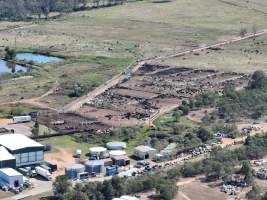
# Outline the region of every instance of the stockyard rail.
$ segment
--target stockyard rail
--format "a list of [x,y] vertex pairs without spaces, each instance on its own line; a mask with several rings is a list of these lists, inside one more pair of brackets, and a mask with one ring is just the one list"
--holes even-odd
[[42,135],[36,136],[30,136],[31,139],[39,140],[41,139],[45,139],[53,137],[58,137],[62,136],[71,135],[78,133],[86,133],[89,137],[90,135],[93,136],[93,134],[90,134],[90,131],[92,131],[92,129],[87,129],[89,130],[74,130],[59,132],[51,134]]

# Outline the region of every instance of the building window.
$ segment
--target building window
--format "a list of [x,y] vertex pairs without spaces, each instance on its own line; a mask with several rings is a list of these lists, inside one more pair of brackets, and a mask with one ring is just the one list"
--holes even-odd
[[43,155],[43,151],[37,151],[36,154],[36,160],[38,161],[42,161],[44,159]]

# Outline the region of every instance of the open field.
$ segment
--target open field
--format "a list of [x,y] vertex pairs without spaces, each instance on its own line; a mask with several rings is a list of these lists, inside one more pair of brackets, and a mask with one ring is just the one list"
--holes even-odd
[[180,196],[183,198],[181,199],[192,200],[214,200],[212,199],[220,200],[225,200],[229,196],[222,192],[220,192],[219,187],[212,187],[205,183],[200,182],[199,180],[195,180],[195,181],[179,186],[179,191],[181,191],[182,195],[178,193],[176,200],[180,200]]
[[200,68],[209,69],[218,69],[226,71],[233,71],[238,72],[251,73],[256,70],[260,70],[267,71],[267,59],[265,55],[267,54],[267,36],[262,36],[254,39],[246,40],[226,45],[220,49],[216,50],[208,49],[210,50],[199,52],[201,53],[188,55],[177,58],[173,58],[167,59],[157,63],[171,65],[188,66],[192,66]]
[[[241,28],[246,28],[251,32],[254,25],[259,30],[267,27],[266,15],[263,11],[267,7],[265,3],[254,0],[247,2],[240,0],[197,0],[189,1],[183,0],[166,3],[153,3],[149,1],[130,3],[120,6],[66,14],[60,18],[37,23],[27,22],[0,22],[1,30],[0,47],[3,51],[4,46],[16,47],[18,51],[35,51],[48,52],[54,55],[59,55],[67,58],[64,62],[37,66],[30,72],[25,74],[28,78],[8,78],[1,81],[2,90],[0,96],[0,102],[4,103],[25,98],[40,96],[47,91],[58,81],[58,89],[42,99],[42,103],[58,108],[76,98],[70,96],[76,84],[81,85],[83,92],[88,92],[120,72],[128,66],[132,61],[144,58],[170,54],[193,48],[202,44],[208,44],[223,40],[238,34]],[[233,65],[237,64],[235,70],[239,71],[238,67],[247,61],[247,57],[239,64],[240,57],[233,56],[230,51],[226,56],[229,61],[225,63],[220,56],[215,55],[216,61],[209,67],[221,68],[220,64],[226,65],[231,70]],[[183,66],[197,67],[202,66],[206,67],[205,55],[202,59],[204,64],[200,64],[198,60],[201,56],[196,56],[195,61]],[[261,55],[257,55],[257,66],[264,66],[264,50]],[[250,70],[255,69],[253,63],[246,67]],[[176,65],[182,66],[183,63],[174,61]],[[209,59],[213,61],[213,56]]]

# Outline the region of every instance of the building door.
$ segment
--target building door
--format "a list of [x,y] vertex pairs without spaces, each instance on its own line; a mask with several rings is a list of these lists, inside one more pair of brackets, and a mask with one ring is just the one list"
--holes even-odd
[[16,180],[14,182],[14,187],[19,187],[19,182],[20,181]]

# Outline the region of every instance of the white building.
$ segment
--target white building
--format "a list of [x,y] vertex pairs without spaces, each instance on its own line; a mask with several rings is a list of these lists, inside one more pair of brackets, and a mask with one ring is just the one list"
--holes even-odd
[[7,184],[11,187],[20,187],[23,183],[23,175],[18,172],[15,170],[11,168],[4,168],[0,169],[0,181],[2,181]]
[[148,146],[146,146],[140,145],[142,146],[138,146],[134,148],[134,156],[135,156],[140,159],[150,159],[154,158],[154,157],[157,152],[157,150]]
[[23,135],[19,134],[6,134],[0,136],[0,146],[2,146],[6,148],[9,152],[11,154],[16,158],[16,167],[29,165],[41,163],[44,159],[44,147],[42,144],[38,143],[31,139]]

